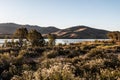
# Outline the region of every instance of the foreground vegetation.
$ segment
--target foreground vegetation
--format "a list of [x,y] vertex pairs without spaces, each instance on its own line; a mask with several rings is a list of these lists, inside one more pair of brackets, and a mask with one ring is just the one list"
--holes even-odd
[[0,79],[3,80],[116,80],[120,79],[120,47],[119,43],[114,40],[108,41],[100,41],[86,42],[76,43],[72,43],[68,45],[64,44],[61,44],[55,45],[55,38],[52,34],[48,34],[49,42],[45,42],[43,38],[40,33],[35,30],[32,30],[28,32],[26,28],[17,29],[14,35],[20,40],[14,42],[14,38],[10,43],[6,40],[4,44],[0,48]]
[[[22,48],[17,47],[15,46],[11,46],[3,48],[1,46],[0,51],[0,78],[3,80],[115,80],[120,78],[120,55],[119,57],[120,50],[120,46],[113,41],[96,41],[92,42],[85,42],[73,44],[65,45],[60,44],[55,46],[45,46],[41,47],[35,46],[37,47],[27,46],[22,46]],[[14,44],[16,43],[11,42]]]

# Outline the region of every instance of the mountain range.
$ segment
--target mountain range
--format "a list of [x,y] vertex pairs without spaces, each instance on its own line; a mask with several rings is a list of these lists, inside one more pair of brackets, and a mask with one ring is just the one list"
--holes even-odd
[[75,38],[73,39],[106,39],[107,37],[107,35],[106,34],[110,31],[105,30],[97,29],[86,26],[81,26],[83,25],[79,26],[73,26],[65,29],[61,29],[51,26],[47,27],[43,27],[35,25],[23,25],[12,23],[0,23],[0,35],[10,34],[12,35],[15,31],[16,29],[21,27],[25,27],[29,30],[31,29],[35,29],[39,32],[45,37],[46,37],[46,35],[50,33],[58,35],[57,36],[57,38],[71,39]]

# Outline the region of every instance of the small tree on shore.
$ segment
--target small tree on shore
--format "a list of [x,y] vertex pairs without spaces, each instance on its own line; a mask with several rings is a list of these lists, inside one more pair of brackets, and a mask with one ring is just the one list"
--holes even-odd
[[115,31],[113,32],[109,32],[107,35],[109,38],[115,41],[120,41],[120,32],[119,31]]
[[34,30],[30,30],[27,37],[28,41],[30,42],[32,46],[44,46],[44,40],[41,34],[41,32],[40,34],[37,30],[33,29]]
[[47,38],[48,36],[48,42],[49,46],[54,46],[55,44],[56,35],[52,34],[48,34]]
[[15,31],[14,36],[14,37],[19,39],[20,47],[22,47],[23,43],[23,39],[27,39],[26,38],[28,34],[28,32],[27,28],[21,27],[23,28],[19,28]]

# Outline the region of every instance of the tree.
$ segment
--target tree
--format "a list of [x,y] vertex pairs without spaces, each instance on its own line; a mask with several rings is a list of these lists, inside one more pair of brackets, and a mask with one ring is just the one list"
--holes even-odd
[[55,44],[56,35],[52,34],[48,34],[48,43],[50,46],[54,46]]
[[19,28],[15,31],[14,36],[14,37],[18,38],[20,43],[20,47],[22,47],[23,43],[23,39],[27,39],[26,38],[28,34],[28,32],[27,28],[21,27],[23,28]]
[[111,32],[110,32],[107,34],[108,38],[113,39],[114,37],[113,33]]
[[32,46],[44,46],[44,40],[41,34],[42,33],[40,33],[34,29],[32,30],[30,30],[27,37],[28,41],[30,42]]
[[107,35],[109,38],[115,41],[120,41],[120,32],[119,31],[115,31],[113,32],[109,32]]

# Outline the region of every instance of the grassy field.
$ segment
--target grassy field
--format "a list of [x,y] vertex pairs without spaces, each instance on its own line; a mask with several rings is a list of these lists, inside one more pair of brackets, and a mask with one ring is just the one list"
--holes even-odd
[[118,43],[111,41],[96,41],[92,42],[87,42],[75,43],[67,45],[63,45],[61,44],[54,46],[34,47],[28,47],[24,46],[21,48],[15,46],[3,47],[0,48],[0,78],[3,80],[119,80],[120,78],[120,47],[119,43]]

